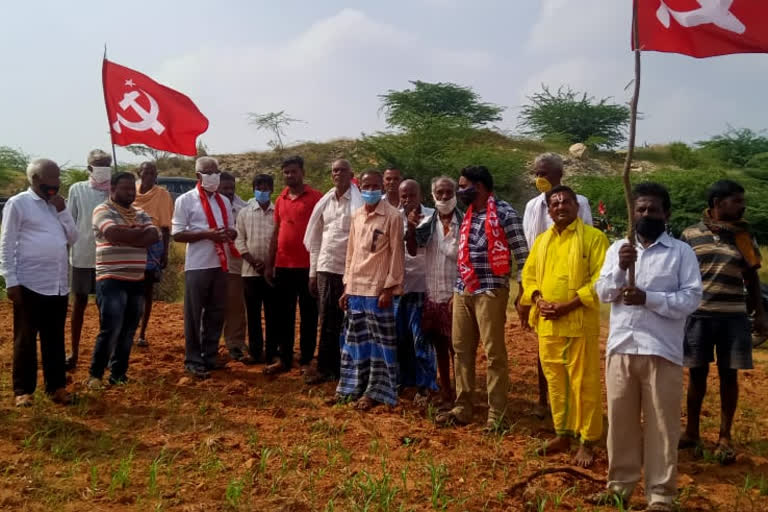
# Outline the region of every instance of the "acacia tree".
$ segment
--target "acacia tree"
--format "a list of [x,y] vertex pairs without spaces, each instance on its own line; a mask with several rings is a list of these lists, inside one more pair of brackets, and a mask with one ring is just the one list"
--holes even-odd
[[747,166],[754,157],[768,152],[768,137],[752,130],[747,128],[743,129],[735,129],[729,126],[728,130],[724,133],[713,137],[708,140],[695,142],[702,151],[712,154],[721,161],[730,165],[742,167]]
[[281,153],[284,147],[283,140],[286,134],[287,127],[294,123],[303,121],[292,117],[283,110],[278,112],[269,112],[262,114],[251,112],[247,114],[250,124],[255,126],[257,130],[263,130],[272,134],[274,138],[268,142],[268,146]]
[[391,127],[409,130],[436,121],[444,125],[452,125],[470,127],[479,127],[502,119],[503,107],[481,101],[479,95],[470,88],[450,83],[431,83],[418,81],[409,81],[415,88],[398,91],[391,90],[380,96],[382,103],[380,111],[384,113],[387,124]]
[[580,142],[595,147],[614,148],[626,139],[626,131],[630,118],[630,110],[628,106],[612,103],[610,98],[596,99],[584,93],[577,92],[568,87],[561,87],[553,94],[547,86],[542,85],[542,90],[528,97],[530,103],[522,107],[518,124],[525,129],[525,133],[544,138],[560,138],[572,143]]

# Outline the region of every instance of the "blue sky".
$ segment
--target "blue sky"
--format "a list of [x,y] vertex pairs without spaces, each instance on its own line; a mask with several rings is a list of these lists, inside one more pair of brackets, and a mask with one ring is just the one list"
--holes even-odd
[[[268,137],[248,126],[245,113],[285,110],[305,122],[289,129],[289,141],[353,137],[384,128],[377,94],[407,87],[408,80],[449,81],[473,87],[485,100],[508,107],[499,128],[515,131],[520,104],[543,83],[555,87],[565,84],[599,97],[610,96],[623,103],[630,97],[625,87],[632,77],[632,57],[628,47],[630,0],[478,0],[302,1],[197,1],[61,2],[3,2],[4,29],[0,33],[0,57],[4,70],[0,88],[0,144],[19,148],[35,156],[45,156],[70,165],[82,165],[89,149],[110,146],[100,81],[100,62],[105,42],[111,60],[140,71],[189,95],[212,122],[201,139],[216,153],[265,149]],[[742,55],[702,60],[647,52],[643,57],[644,70],[638,142],[695,141],[721,132],[728,126],[767,129],[768,55]],[[137,160],[123,151],[118,151],[119,160]]]

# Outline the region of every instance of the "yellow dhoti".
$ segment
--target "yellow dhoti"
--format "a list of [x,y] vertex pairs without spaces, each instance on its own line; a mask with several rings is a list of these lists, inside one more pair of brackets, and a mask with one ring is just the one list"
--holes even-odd
[[575,337],[539,336],[539,350],[542,368],[549,386],[549,397],[554,426],[557,435],[574,437],[582,442],[596,442],[602,437],[602,419],[600,377],[600,358],[598,336]]

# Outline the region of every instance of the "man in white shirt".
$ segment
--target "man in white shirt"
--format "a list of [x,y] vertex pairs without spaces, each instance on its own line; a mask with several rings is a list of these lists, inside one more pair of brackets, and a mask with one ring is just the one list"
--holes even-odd
[[68,192],[67,204],[78,230],[79,236],[77,241],[71,248],[70,262],[72,267],[72,292],[74,296],[71,323],[71,333],[72,353],[67,359],[67,370],[74,370],[77,364],[83,320],[89,296],[96,293],[95,253],[96,249],[94,234],[92,226],[92,216],[94,209],[109,198],[112,156],[98,148],[89,152],[87,159],[89,179],[72,185]]
[[176,198],[171,234],[176,242],[186,243],[184,315],[185,331],[185,370],[193,376],[203,380],[209,377],[208,370],[224,368],[217,360],[218,345],[223,326],[227,295],[228,252],[235,250],[232,241],[237,237],[229,200],[218,193],[220,174],[217,161],[211,157],[199,157],[195,164],[198,181],[196,188]]
[[458,274],[457,262],[459,230],[464,215],[457,208],[456,190],[457,186],[456,181],[446,175],[432,179],[432,193],[436,208],[435,212],[416,229],[417,246],[426,248],[426,277],[427,291],[422,316],[422,330],[427,342],[435,348],[440,386],[443,403],[452,405],[455,399],[455,394],[451,380],[450,362],[453,354],[452,339],[452,307],[453,289]]
[[[269,201],[274,188],[272,175],[259,174],[253,177],[254,198],[239,212],[237,220],[237,236],[235,244],[243,259],[242,274],[247,313],[249,348],[250,355],[257,362],[264,362],[268,365],[272,364],[278,354],[278,341],[276,337],[275,290],[269,285],[264,277],[265,264],[274,230],[274,205]],[[263,311],[265,333],[262,332],[262,305]]]
[[31,406],[37,380],[37,337],[39,333],[46,393],[56,402],[66,404],[71,403],[71,396],[66,391],[64,334],[68,303],[68,273],[67,250],[78,238],[78,231],[63,198],[58,193],[60,182],[60,169],[54,161],[39,158],[29,164],[26,171],[31,188],[10,198],[4,208],[0,238],[0,271],[6,282],[8,298],[13,302],[14,328],[13,369],[13,387],[16,406]]
[[[228,263],[229,267],[227,277],[227,300],[223,333],[227,349],[231,359],[249,365],[257,363],[250,354],[245,342],[246,332],[246,313],[242,272],[243,261],[240,255],[229,252]],[[229,200],[232,206],[232,218],[235,223],[239,213],[246,204],[235,192],[236,181],[235,176],[227,172],[221,172],[218,192]]]
[[[703,293],[697,257],[689,245],[669,236],[665,231],[670,212],[670,198],[666,189],[657,183],[640,183],[634,189],[634,216],[637,240],[633,247],[624,240],[617,240],[608,250],[596,287],[600,301],[611,304],[610,331],[606,351],[606,380],[608,411],[608,493],[596,496],[596,501],[614,505],[617,498],[626,503],[644,472],[648,510],[671,511],[676,494],[677,460],[683,380],[683,342],[686,319],[699,305]],[[627,270],[634,261],[636,281],[634,288],[629,286]]]
[[435,347],[428,343],[422,332],[422,315],[427,288],[426,277],[426,248],[418,246],[416,235],[417,229],[426,225],[434,214],[435,210],[421,204],[422,197],[420,186],[415,180],[406,179],[399,185],[401,212],[403,216],[405,235],[405,275],[403,283],[403,295],[395,300],[395,311],[398,345],[399,378],[398,383],[401,388],[413,387],[418,390],[413,403],[418,406],[426,406],[430,391],[436,391],[437,365]]
[[315,205],[308,224],[304,239],[304,243],[310,255],[309,285],[311,293],[318,298],[318,306],[320,325],[320,335],[316,371],[310,369],[305,375],[304,379],[307,384],[317,384],[326,381],[339,379],[340,369],[340,339],[344,313],[338,304],[344,290],[343,278],[352,213],[363,205],[358,188],[351,182],[353,175],[350,163],[344,159],[338,159],[331,165],[331,176],[335,186]]
[[[549,215],[545,197],[545,193],[560,184],[563,176],[563,161],[559,154],[553,153],[545,153],[540,155],[535,159],[533,172],[537,189],[541,193],[527,202],[523,218],[523,227],[528,247],[532,248],[536,238],[552,226],[553,222]],[[547,400],[548,392],[547,382],[542,369],[540,361],[538,361],[538,384],[539,394],[538,403],[534,406],[533,414],[542,419],[549,413],[549,409]],[[577,201],[579,206],[578,215],[585,225],[592,226],[593,221],[590,206],[587,198],[577,194]],[[527,330],[527,315],[521,315],[521,322]]]

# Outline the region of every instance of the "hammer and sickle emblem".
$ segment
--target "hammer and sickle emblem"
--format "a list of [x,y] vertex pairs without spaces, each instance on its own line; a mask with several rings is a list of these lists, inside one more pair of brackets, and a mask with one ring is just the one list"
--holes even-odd
[[[131,108],[141,119],[141,121],[133,122],[123,118],[120,114],[116,114],[117,119],[112,126],[115,132],[122,133],[122,126],[135,131],[145,131],[151,129],[158,135],[162,134],[165,130],[164,125],[158,121],[159,107],[155,99],[145,91],[139,89],[139,91],[130,91],[125,93],[123,98],[118,104],[124,112]],[[150,105],[149,113],[136,101],[142,92],[146,96]]]
[[701,8],[684,12],[672,10],[668,7],[664,0],[662,0],[659,8],[657,12],[657,17],[664,27],[669,29],[671,24],[671,18],[673,18],[683,27],[690,28],[711,23],[724,30],[743,35],[746,31],[746,27],[742,21],[731,12],[731,7],[734,0],[697,0]]

